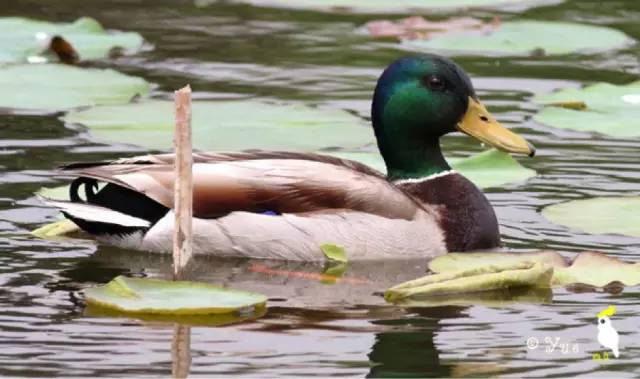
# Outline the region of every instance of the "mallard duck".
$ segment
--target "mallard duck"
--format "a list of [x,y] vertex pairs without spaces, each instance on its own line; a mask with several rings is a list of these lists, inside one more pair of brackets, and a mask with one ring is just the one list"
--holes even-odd
[[[195,153],[193,170],[194,182],[194,253],[221,256],[317,261],[326,259],[320,246],[327,243],[342,246],[350,260],[431,257],[451,252],[493,248],[500,244],[499,228],[494,211],[483,193],[471,182],[451,169],[441,152],[439,138],[447,133],[461,131],[503,151],[532,156],[535,148],[521,137],[500,125],[480,102],[466,72],[451,60],[435,55],[418,55],[399,59],[387,67],[378,80],[372,102],[372,124],[379,149],[387,168],[385,175],[363,164],[322,154],[256,150],[228,153],[209,152]],[[172,211],[174,174],[172,154],[140,156],[105,162],[71,164],[62,168],[64,173],[78,176],[70,185],[70,202],[50,201],[80,228],[102,240],[122,247],[158,252],[171,252],[174,216]]]

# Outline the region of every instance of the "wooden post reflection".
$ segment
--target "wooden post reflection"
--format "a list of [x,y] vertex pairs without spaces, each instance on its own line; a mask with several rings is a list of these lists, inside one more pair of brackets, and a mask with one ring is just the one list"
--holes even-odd
[[175,324],[174,328],[171,351],[172,351],[172,374],[173,378],[178,378],[182,379],[187,377],[190,371],[191,363],[191,348],[190,344],[191,336],[191,330],[189,326]]

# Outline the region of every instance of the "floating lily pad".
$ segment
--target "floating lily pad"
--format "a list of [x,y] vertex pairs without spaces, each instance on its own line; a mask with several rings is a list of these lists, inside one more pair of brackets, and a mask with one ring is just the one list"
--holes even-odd
[[48,224],[35,230],[31,232],[32,235],[41,238],[54,238],[67,235],[74,232],[81,230],[73,221],[66,219],[62,220]]
[[543,262],[556,268],[568,266],[567,260],[562,256],[553,250],[533,253],[509,253],[497,252],[475,253],[451,253],[435,258],[429,262],[429,270],[438,273],[469,270],[488,265],[506,266],[513,265],[517,265],[523,262]]
[[[399,0],[395,1],[379,0],[298,0],[294,1],[288,0],[236,0],[236,2],[240,2],[262,7],[272,7],[294,9],[306,9],[324,11],[347,11],[369,13],[384,13],[398,11],[413,12],[427,11],[437,9],[447,10],[461,8],[495,6],[501,6],[513,4],[535,4],[535,1],[527,0]],[[213,0],[196,0],[196,4],[201,5],[206,5]]]
[[401,46],[408,49],[428,52],[437,51],[445,51],[454,54],[464,54],[475,53],[479,54],[516,55],[542,54],[552,55],[589,52],[620,48],[633,43],[632,39],[618,30],[600,26],[583,25],[574,23],[531,21],[503,22],[499,27],[487,34],[467,33],[454,33],[435,36],[430,39],[424,39],[404,40]]
[[[230,101],[194,101],[192,105],[192,120],[194,148],[202,150],[221,150],[230,151],[252,148],[298,150],[306,151],[329,147],[357,147],[372,141],[373,133],[363,120],[344,111],[313,108],[303,104],[272,104],[254,100],[232,100]],[[70,112],[62,119],[68,123],[79,124],[88,127],[92,135],[102,140],[134,144],[152,149],[167,149],[171,147],[174,130],[174,102],[152,100],[125,105],[98,107]]]
[[510,154],[493,149],[465,158],[451,159],[451,166],[480,187],[484,188],[495,187],[511,183],[524,181],[536,175],[534,170],[524,167],[515,160]]
[[395,286],[387,290],[384,296],[387,301],[394,302],[408,298],[435,296],[448,296],[452,295],[521,287],[536,287],[541,288],[550,287],[553,267],[542,262],[528,262],[524,261],[516,264],[499,264],[495,265],[490,263],[469,269],[460,270],[430,275]]
[[251,311],[235,312],[212,314],[190,315],[158,314],[134,313],[126,313],[110,308],[92,304],[88,304],[84,311],[84,315],[95,317],[112,317],[127,318],[134,317],[139,320],[156,323],[176,323],[181,325],[198,326],[222,326],[250,321],[257,319],[265,315],[267,311],[267,307],[259,307]]
[[38,113],[47,112],[56,112],[83,106],[128,103],[134,96],[144,95],[149,92],[150,86],[144,79],[126,75],[110,69],[89,69],[57,64],[33,64],[29,65],[16,65],[0,67],[0,108],[8,108],[13,111]]
[[36,196],[37,195],[44,197],[48,199],[57,200],[62,200],[64,201],[69,200],[69,185],[63,185],[63,186],[43,188],[36,192]]
[[16,17],[0,18],[0,62],[21,62],[46,60],[43,53],[52,37],[58,34],[71,43],[79,54],[82,60],[98,59],[107,57],[112,49],[118,48],[125,52],[136,52],[142,48],[144,41],[140,34],[132,32],[107,32],[96,20],[86,17],[81,18],[72,23],[53,23]]
[[[515,159],[509,154],[494,149],[490,149],[481,153],[465,158],[452,158],[448,160],[453,169],[457,171],[466,177],[478,186],[482,188],[498,187],[509,183],[520,182],[530,178],[536,175],[536,171],[524,167]],[[381,156],[377,153],[369,152],[343,153],[339,152],[330,154],[344,158],[359,161],[383,172],[387,171]]]
[[[640,115],[640,81],[625,85],[615,85],[607,83],[599,83],[580,89],[566,89],[547,95],[537,96],[534,100],[547,106],[534,116],[534,120],[543,124],[559,128],[590,132],[595,132],[618,137],[635,137],[640,136],[640,130],[637,126]],[[570,109],[565,106],[571,103],[584,105],[583,109]]]
[[538,305],[543,304],[548,304],[552,302],[553,292],[551,288],[541,288],[530,286],[521,286],[478,292],[469,292],[444,296],[412,296],[393,301],[394,304],[405,307],[433,307],[456,306],[472,306],[495,307],[503,308],[515,305],[530,304]]
[[87,303],[125,313],[165,315],[188,315],[192,316],[214,314],[221,314],[239,311],[252,311],[265,306],[267,299],[264,295],[229,289],[205,283],[181,281],[170,281],[154,279],[129,278],[123,276],[119,276],[102,287],[89,288],[84,291]]
[[447,273],[472,270],[494,265],[503,267],[516,266],[528,263],[543,263],[553,267],[552,285],[584,284],[597,287],[604,287],[614,282],[619,282],[628,286],[634,286],[640,284],[640,263],[627,263],[600,253],[590,252],[582,252],[571,262],[555,251],[544,251],[536,253],[450,253],[436,258],[429,262],[429,269],[436,273]]
[[617,234],[635,237],[640,237],[640,197],[599,197],[589,199],[575,200],[546,207],[542,210],[542,214],[552,222],[574,229],[593,234]]
[[640,284],[640,263],[627,263],[600,253],[589,252],[585,252],[578,255],[569,267],[556,269],[554,275],[553,282],[559,285],[565,285],[577,283],[586,284],[598,287],[604,287],[614,282],[619,282],[627,286],[634,286]]
[[348,261],[346,253],[343,247],[333,244],[325,243],[320,246],[320,248],[328,260],[345,263]]

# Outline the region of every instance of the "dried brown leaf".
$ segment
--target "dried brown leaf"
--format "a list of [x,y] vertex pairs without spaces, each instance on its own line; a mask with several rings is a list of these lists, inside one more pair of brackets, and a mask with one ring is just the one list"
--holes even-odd
[[79,63],[80,59],[79,55],[73,46],[65,39],[61,36],[57,35],[52,37],[49,45],[49,50],[56,54],[59,60],[63,63],[73,65]]

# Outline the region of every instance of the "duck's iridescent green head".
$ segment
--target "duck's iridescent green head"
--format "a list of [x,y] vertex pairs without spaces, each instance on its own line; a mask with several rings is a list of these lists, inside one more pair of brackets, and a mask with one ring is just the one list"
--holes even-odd
[[440,151],[439,138],[445,134],[456,131],[461,131],[504,151],[531,155],[535,152],[534,148],[521,137],[502,127],[491,115],[478,100],[471,82],[466,72],[451,60],[435,55],[420,55],[400,59],[392,63],[379,78],[375,91],[372,108],[372,120],[379,148],[385,161],[390,179],[420,178],[450,169]]

